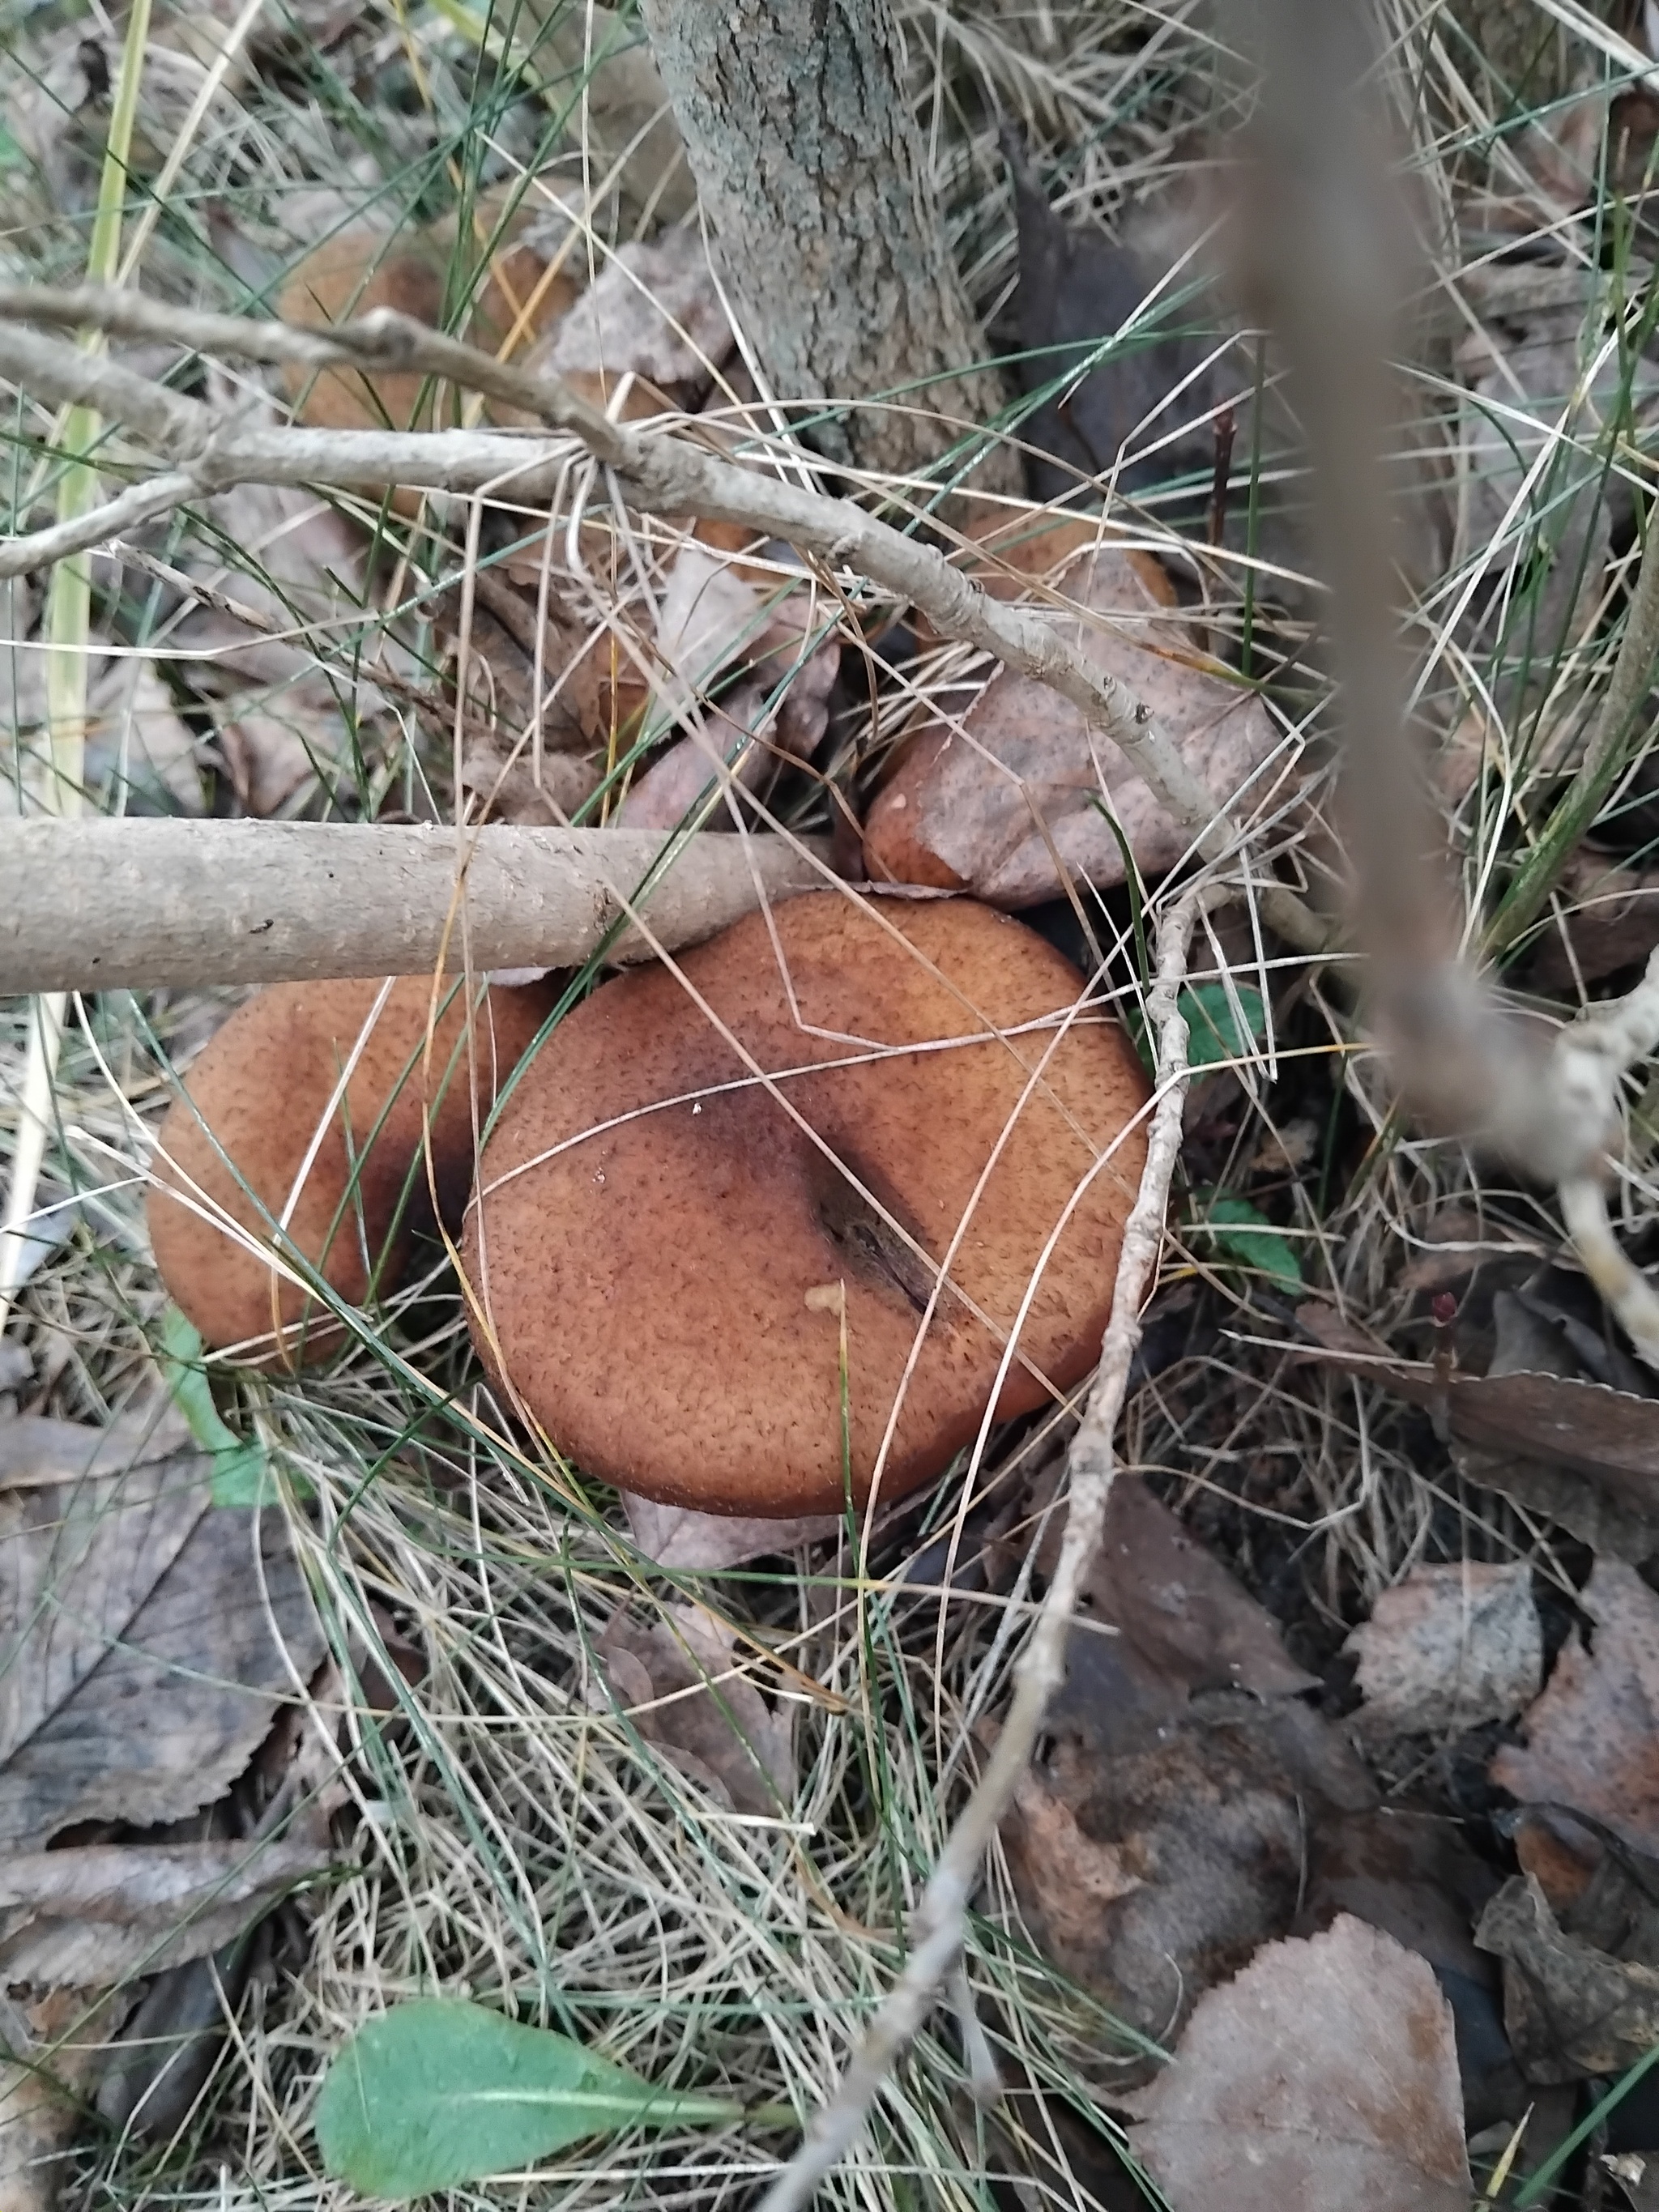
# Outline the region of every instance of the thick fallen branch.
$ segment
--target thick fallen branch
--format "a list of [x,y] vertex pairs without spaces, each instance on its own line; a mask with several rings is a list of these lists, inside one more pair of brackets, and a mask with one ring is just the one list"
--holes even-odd
[[[486,827],[465,832],[424,827],[42,817],[0,821],[0,994],[432,972],[441,959],[483,969],[579,965],[624,921],[623,900],[641,906],[658,941],[675,947],[702,940],[766,900],[783,898],[830,881],[817,840],[714,833],[666,839],[659,832]],[[623,930],[606,957],[621,961],[650,957],[637,933]],[[664,854],[672,854],[648,890],[641,889]],[[456,887],[465,855],[464,896]]]
[[[557,378],[521,371],[387,309],[326,332],[181,310],[116,289],[0,288],[0,376],[46,400],[89,404],[128,427],[206,491],[240,481],[376,489],[390,483],[461,492],[491,489],[526,502],[554,497],[573,458],[568,444],[494,431],[379,432],[245,427],[198,401],[164,389],[106,359],[17,326],[21,319],[166,338],[196,349],[270,362],[405,370],[443,379],[544,421],[611,471],[624,499],[643,511],[732,522],[781,539],[835,569],[847,569],[921,610],[941,636],[974,646],[1066,696],[1137,769],[1165,810],[1211,862],[1236,862],[1245,838],[1139,700],[1086,659],[1047,614],[991,599],[935,549],[856,507],[724,459],[682,435],[612,421]],[[1256,873],[1255,896],[1272,926],[1304,951],[1324,945],[1326,927],[1295,895]],[[62,530],[0,544],[0,577],[71,549]],[[96,513],[87,519],[88,546],[107,536]]]
[[1033,1753],[1049,1700],[1064,1675],[1067,1632],[1077,1595],[1098,1549],[1115,1468],[1115,1437],[1141,1329],[1141,1312],[1157,1270],[1173,1172],[1180,1153],[1182,1112],[1188,1080],[1187,1021],[1178,1008],[1191,936],[1206,892],[1194,890],[1174,907],[1159,932],[1157,975],[1147,1001],[1148,1028],[1158,1041],[1157,1097],[1140,1187],[1124,1231],[1101,1361],[1088,1406],[1068,1455],[1069,1501],[1059,1559],[1018,1671],[1015,1696],[985,1769],[931,1874],[914,1923],[909,1956],[831,2100],[822,2108],[799,2149],[762,2200],[759,2212],[798,2212],[856,2140],[886,2075],[937,2000],[961,1951],[968,1910],[984,1856]]

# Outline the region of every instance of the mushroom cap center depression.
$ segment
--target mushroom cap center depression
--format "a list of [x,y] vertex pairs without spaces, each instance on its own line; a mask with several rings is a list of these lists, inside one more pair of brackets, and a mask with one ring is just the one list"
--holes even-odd
[[[1098,1357],[1121,1233],[1144,1163],[1146,1076],[1116,1020],[1083,1000],[1084,979],[1031,930],[969,900],[866,907],[832,891],[749,917],[679,961],[611,981],[556,1028],[524,1071],[485,1149],[465,1243],[479,1347],[561,1449],[590,1474],[654,1498],[707,1511],[787,1516],[866,1501],[884,1442],[879,1495],[890,1499],[937,1476],[976,1431],[992,1397],[1005,1419],[1077,1383]],[[1035,1277],[1036,1285],[999,1388],[1004,1348]]]

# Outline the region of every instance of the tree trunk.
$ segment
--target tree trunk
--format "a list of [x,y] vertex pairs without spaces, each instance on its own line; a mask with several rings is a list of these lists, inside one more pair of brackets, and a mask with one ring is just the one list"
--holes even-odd
[[[775,392],[782,401],[895,398],[897,409],[854,408],[844,421],[812,425],[811,441],[831,459],[893,473],[926,469],[955,443],[957,434],[938,414],[966,424],[986,424],[1005,400],[1000,378],[984,365],[983,338],[948,249],[921,134],[904,95],[902,46],[889,0],[642,0],[643,15],[715,245],[720,271]],[[1018,487],[1012,455],[996,456],[975,477],[975,486]]]

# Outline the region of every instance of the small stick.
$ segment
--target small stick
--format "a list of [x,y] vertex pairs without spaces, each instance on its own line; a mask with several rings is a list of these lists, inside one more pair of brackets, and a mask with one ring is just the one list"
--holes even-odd
[[[857,506],[726,459],[687,436],[613,421],[559,378],[514,367],[388,309],[325,331],[192,311],[95,286],[62,289],[0,286],[0,376],[59,404],[88,404],[136,429],[177,465],[193,468],[209,490],[242,481],[374,489],[392,483],[465,492],[506,489],[526,501],[554,495],[568,467],[567,447],[492,431],[388,432],[243,428],[202,403],[164,389],[114,362],[19,327],[21,319],[149,336],[251,359],[430,374],[531,414],[574,439],[617,477],[622,495],[642,511],[735,522],[787,542],[835,569],[846,568],[922,611],[942,636],[972,645],[1066,697],[1140,774],[1160,804],[1212,863],[1235,862],[1244,836],[1143,702],[1085,656],[1044,612],[992,599],[933,546],[905,534]],[[1271,925],[1303,951],[1322,949],[1328,932],[1293,892],[1257,876],[1255,893]],[[0,576],[30,564],[38,540],[0,541]]]
[[[453,924],[458,864],[465,863],[465,939],[473,964],[483,969],[575,966],[592,955],[635,901],[648,913],[655,940],[678,947],[702,940],[764,902],[833,884],[820,839],[702,833],[677,838],[650,831],[539,829],[493,823],[464,833],[447,827],[44,817],[0,820],[0,994],[173,987],[428,973],[464,942]],[[617,962],[648,958],[651,948],[629,929],[606,955]],[[647,895],[639,888],[664,854],[672,854]]]
[[762,2198],[759,2212],[798,2212],[857,2139],[883,2081],[938,1998],[962,1949],[966,1916],[982,1859],[1032,1756],[1049,1699],[1064,1674],[1067,1632],[1077,1595],[1098,1549],[1115,1469],[1115,1434],[1141,1329],[1141,1312],[1157,1270],[1172,1176],[1180,1151],[1182,1112],[1188,1085],[1188,1025],[1178,1004],[1193,928],[1208,891],[1196,887],[1179,900],[1158,933],[1158,972],[1147,1004],[1148,1026],[1158,1040],[1158,1094],[1150,1128],[1147,1159],[1121,1247],[1109,1320],[1090,1402],[1068,1455],[1070,1498],[1059,1559],[1018,1672],[1014,1700],[984,1771],[929,1877],[916,1917],[914,1942],[902,1972],[885,1999],[831,2100],[821,2109],[799,2149]]

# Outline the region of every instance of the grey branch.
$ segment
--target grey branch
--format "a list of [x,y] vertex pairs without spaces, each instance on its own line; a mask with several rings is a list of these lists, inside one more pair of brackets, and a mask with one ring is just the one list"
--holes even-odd
[[1194,890],[1176,904],[1159,931],[1157,975],[1147,1003],[1148,1026],[1158,1041],[1157,1091],[1146,1165],[1125,1231],[1115,1280],[1111,1314],[1088,1407],[1070,1449],[1067,1515],[1058,1562],[1018,1671],[1015,1698],[979,1782],[952,1830],[924,1890],[908,1960],[829,2104],[823,2107],[795,2154],[761,2200],[760,2212],[798,2212],[855,2142],[884,2081],[933,2005],[961,1950],[967,1913],[983,1858],[1033,1753],[1049,1700],[1064,1674],[1066,1637],[1077,1596],[1098,1549],[1115,1468],[1115,1436],[1141,1328],[1141,1316],[1159,1257],[1188,1080],[1187,1023],[1178,1006],[1191,936],[1206,891]]
[[[624,920],[624,900],[647,915],[654,940],[673,947],[698,942],[759,904],[833,882],[815,842],[770,835],[700,834],[673,839],[649,831],[532,829],[495,824],[461,832],[444,828],[42,817],[0,820],[0,994],[423,973],[469,962],[477,969],[574,966],[586,959]],[[623,931],[606,958],[643,959],[649,950],[633,931]]]
[[[387,309],[325,333],[162,307],[121,290],[0,288],[0,377],[56,404],[82,402],[140,433],[176,468],[189,468],[206,489],[240,481],[376,489],[389,483],[453,491],[507,490],[518,501],[551,496],[572,455],[566,443],[495,431],[385,432],[242,428],[198,402],[164,391],[106,358],[20,327],[18,319],[170,338],[205,351],[369,369],[395,368],[442,378],[536,416],[570,437],[614,474],[626,499],[642,511],[732,522],[782,539],[833,568],[848,569],[922,611],[942,636],[973,646],[1066,696],[1140,774],[1159,802],[1212,863],[1236,860],[1245,836],[1127,688],[1091,665],[1047,615],[989,598],[937,550],[843,500],[831,498],[708,452],[687,436],[613,422],[558,379],[516,368]],[[1296,895],[1270,882],[1257,886],[1261,909],[1277,930],[1304,951],[1323,947],[1325,927]],[[27,562],[36,539],[0,545],[0,562]]]

